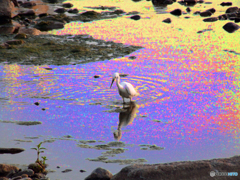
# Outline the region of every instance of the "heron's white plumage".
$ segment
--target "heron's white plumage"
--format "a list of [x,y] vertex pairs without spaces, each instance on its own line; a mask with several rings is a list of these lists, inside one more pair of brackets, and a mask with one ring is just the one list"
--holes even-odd
[[138,94],[136,90],[134,88],[132,84],[125,82],[121,82],[120,84],[120,78],[119,73],[114,73],[113,76],[112,82],[110,87],[110,89],[112,85],[115,79],[116,79],[116,85],[117,85],[120,96],[123,98],[123,102],[124,102],[124,98],[130,98],[130,102],[132,99],[132,97],[139,95]]

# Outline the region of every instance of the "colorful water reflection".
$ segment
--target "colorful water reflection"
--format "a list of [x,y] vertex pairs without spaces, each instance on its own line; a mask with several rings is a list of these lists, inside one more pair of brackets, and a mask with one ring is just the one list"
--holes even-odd
[[[116,139],[132,145],[122,158],[146,158],[150,163],[217,158],[238,155],[239,151],[240,86],[239,81],[239,55],[233,52],[240,52],[240,47],[235,39],[239,38],[239,32],[229,34],[221,29],[224,22],[212,23],[205,23],[197,18],[186,19],[171,16],[174,22],[170,25],[162,24],[161,20],[170,15],[163,12],[169,12],[175,6],[161,10],[164,14],[157,14],[149,2],[144,2],[146,8],[139,4],[135,8],[143,13],[143,19],[138,22],[125,17],[114,19],[97,21],[89,23],[75,22],[67,24],[65,29],[51,32],[55,34],[89,34],[96,38],[123,43],[143,46],[144,47],[128,56],[105,61],[79,65],[59,66],[50,66],[52,70],[46,69],[46,66],[0,65],[0,103],[1,109],[0,120],[6,120],[29,121],[34,120],[43,122],[43,124],[33,128],[23,127],[17,132],[9,131],[10,124],[1,124],[1,133],[7,133],[11,141],[13,137],[36,136],[43,135],[53,137],[59,137],[68,134],[79,140],[98,140],[109,142]],[[75,143],[57,141],[49,145],[49,153],[52,157],[50,161],[57,164],[61,161],[71,166],[77,165],[79,161],[90,167],[96,166],[84,159],[89,156],[96,157],[96,150],[88,150],[77,148]],[[110,90],[111,77],[114,72],[130,74],[120,80],[132,83],[141,95],[134,98],[137,108],[125,108],[121,105],[122,100],[117,91],[116,84]],[[139,144],[155,144],[166,149],[159,151],[145,151],[138,148]],[[121,109],[133,118],[120,127],[122,114]],[[55,156],[56,151],[63,152],[74,152],[64,158]],[[114,5],[118,5],[127,11],[130,6],[123,6],[123,1],[111,1]],[[103,165],[114,172],[118,171],[117,166]],[[77,7],[86,5],[73,1]],[[198,30],[213,29],[199,34]],[[35,106],[33,102],[39,102],[40,106]],[[100,78],[94,78],[94,75],[100,75]],[[136,59],[128,58],[136,55]],[[191,29],[186,25],[192,24]],[[28,145],[21,144],[24,148]],[[206,5],[207,8],[213,5]]]

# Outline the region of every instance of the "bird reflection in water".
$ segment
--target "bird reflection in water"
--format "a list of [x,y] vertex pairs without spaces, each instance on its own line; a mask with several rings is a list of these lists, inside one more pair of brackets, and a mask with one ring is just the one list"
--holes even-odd
[[130,102],[130,104],[124,105],[123,106],[122,110],[119,114],[119,120],[118,129],[113,133],[114,137],[114,139],[119,141],[120,140],[122,136],[122,132],[121,128],[124,126],[126,126],[132,123],[135,117],[137,112],[138,112],[138,107],[136,103],[134,102]]

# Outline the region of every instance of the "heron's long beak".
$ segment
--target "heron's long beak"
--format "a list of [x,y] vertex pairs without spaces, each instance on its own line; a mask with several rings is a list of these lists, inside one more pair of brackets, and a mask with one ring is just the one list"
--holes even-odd
[[111,88],[113,83],[115,79],[114,77],[112,80],[112,82],[110,88]]

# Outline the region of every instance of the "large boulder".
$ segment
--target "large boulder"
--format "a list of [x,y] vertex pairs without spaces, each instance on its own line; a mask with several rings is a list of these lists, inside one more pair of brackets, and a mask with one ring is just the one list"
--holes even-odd
[[[138,179],[145,180],[157,180],[176,179],[193,180],[191,179],[198,180],[206,180],[211,179],[210,173],[211,171],[211,175],[215,175],[215,173],[222,172],[238,172],[240,167],[240,156],[236,156],[229,158],[221,159],[217,159],[197,161],[188,161],[178,162],[159,164],[155,164],[151,165],[147,164],[137,164],[128,166],[122,169],[120,172],[113,176],[111,180],[134,180]],[[226,176],[221,179],[230,179]]]
[[112,173],[109,171],[100,167],[96,169],[89,175],[89,176],[84,179],[86,180],[110,180],[112,177]]
[[9,0],[0,0],[0,24],[10,23],[11,21],[12,13],[13,7],[14,9],[13,3]]

